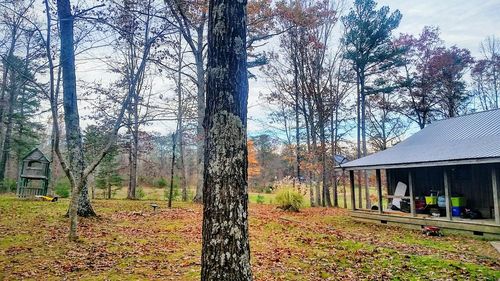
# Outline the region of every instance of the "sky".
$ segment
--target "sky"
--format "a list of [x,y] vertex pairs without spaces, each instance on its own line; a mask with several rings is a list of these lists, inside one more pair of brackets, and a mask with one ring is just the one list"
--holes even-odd
[[[474,56],[480,56],[480,44],[487,36],[494,35],[500,39],[500,0],[378,0],[378,7],[385,5],[389,6],[391,10],[399,9],[403,16],[399,27],[393,34],[406,33],[418,35],[424,26],[439,26],[441,33],[441,37],[447,46],[457,45],[462,48],[468,48]],[[252,69],[257,78],[249,80],[248,119],[248,132],[250,136],[274,131],[267,118],[271,108],[260,95],[271,90],[272,86],[258,70]],[[77,71],[79,76],[87,81],[98,80],[109,80],[109,74],[103,75],[106,66],[96,66],[96,60],[78,65]],[[154,123],[147,128],[148,131],[157,131],[163,134],[171,133],[175,128],[175,122],[160,121]],[[160,87],[157,91],[173,91],[173,87],[169,86],[167,80],[155,78],[155,83]],[[275,48],[279,39],[275,38],[263,48],[271,49]],[[339,32],[333,40],[337,42],[340,37]],[[345,0],[351,4],[351,0]]]
[[[455,45],[461,48],[466,48],[470,50],[473,56],[480,56],[480,44],[487,36],[494,35],[500,39],[500,0],[378,0],[378,7],[385,6],[389,6],[392,11],[399,9],[403,16],[400,25],[394,33],[396,35],[400,33],[406,33],[418,35],[425,26],[437,26],[440,28],[441,36],[447,46]],[[264,77],[259,77],[256,81],[251,79],[250,83],[248,120],[248,130],[250,135],[259,133],[269,131],[265,118],[268,114],[269,108],[259,97],[260,93],[268,91],[272,87],[266,82]]]

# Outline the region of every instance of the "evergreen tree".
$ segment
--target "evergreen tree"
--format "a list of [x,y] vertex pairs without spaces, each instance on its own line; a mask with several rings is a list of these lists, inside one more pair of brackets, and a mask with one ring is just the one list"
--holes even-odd
[[[358,158],[367,154],[366,141],[366,99],[367,95],[377,93],[376,89],[368,84],[370,76],[380,74],[398,64],[401,50],[395,47],[392,41],[392,31],[398,27],[402,16],[398,9],[391,14],[388,6],[384,6],[379,9],[375,9],[377,4],[374,0],[355,0],[354,5],[347,16],[342,17],[342,21],[345,27],[345,33],[341,41],[345,46],[344,58],[351,62],[352,67],[356,74],[357,86],[357,117],[358,121],[357,134],[357,142]],[[366,188],[367,209],[370,205],[368,193],[368,188]],[[367,177],[365,172],[365,182],[367,182]],[[361,205],[361,197],[359,202]]]
[[[97,167],[97,172],[95,176],[95,184],[97,188],[103,190],[104,197],[111,199],[113,191],[123,188],[122,187],[123,180],[119,173],[119,164],[116,159],[119,152],[118,146],[114,145],[104,157]],[[84,143],[85,155],[86,160],[94,158],[104,146],[107,140],[106,135],[106,129],[94,125],[90,125],[85,131]]]
[[[40,101],[39,97],[40,93],[38,89],[31,86],[30,81],[34,79],[27,60],[12,56],[8,60],[10,71],[6,91],[8,98],[5,122],[6,128],[2,145],[3,149],[0,159],[0,181],[9,176],[13,179],[17,178],[17,162],[27,153],[35,147],[39,142],[40,131],[43,127],[34,117],[39,111]],[[9,166],[15,167],[15,173],[6,174]]]

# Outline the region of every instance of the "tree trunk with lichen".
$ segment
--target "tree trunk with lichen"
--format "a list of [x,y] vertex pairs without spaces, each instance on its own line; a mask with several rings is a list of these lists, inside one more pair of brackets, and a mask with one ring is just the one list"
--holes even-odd
[[70,170],[74,172],[74,182],[72,185],[71,199],[68,213],[70,220],[70,239],[74,241],[77,237],[76,232],[78,215],[85,216],[94,216],[95,214],[88,198],[88,193],[85,182],[82,178],[85,165],[84,160],[82,136],[79,121],[79,116],[77,103],[76,86],[75,56],[74,51],[73,23],[74,19],[71,13],[71,6],[69,0],[57,0],[57,9],[60,27],[61,49],[61,65],[62,69],[64,118],[66,129],[66,139]]
[[203,200],[204,205],[203,218],[203,235],[201,280],[252,280],[248,234],[247,154],[246,139],[248,84],[246,54],[246,1],[220,0],[210,0],[209,12],[207,87],[206,112],[204,121],[205,135],[204,181]]

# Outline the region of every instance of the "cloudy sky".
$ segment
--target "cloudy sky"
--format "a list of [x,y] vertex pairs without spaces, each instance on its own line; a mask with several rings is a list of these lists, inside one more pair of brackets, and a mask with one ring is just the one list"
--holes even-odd
[[[403,16],[401,23],[395,34],[404,33],[419,34],[424,26],[439,26],[441,33],[441,37],[445,42],[447,46],[457,45],[462,48],[468,48],[474,56],[480,56],[480,42],[484,40],[487,36],[494,35],[500,39],[500,0],[378,0],[379,7],[385,5],[389,6],[392,10],[399,9]],[[265,118],[269,109],[267,105],[259,98],[259,93],[269,91],[270,85],[268,85],[263,77],[259,77],[257,81],[250,81],[249,106],[249,134],[257,134],[261,132],[269,131]]]
[[[490,35],[494,35],[500,38],[500,0],[378,0],[379,6],[388,5],[392,10],[399,9],[403,15],[401,23],[395,34],[404,33],[419,34],[423,27],[428,25],[440,27],[441,37],[445,42],[447,46],[457,45],[458,47],[470,49],[474,56],[480,56],[479,48],[480,42]],[[250,80],[249,106],[248,117],[248,129],[250,136],[265,132],[270,133],[274,128],[267,123],[267,116],[272,108],[260,97],[261,93],[269,92],[272,87],[258,71],[252,70],[258,77]],[[86,60],[86,56],[81,56],[79,63],[79,77],[89,81],[110,80],[111,74],[102,75],[106,70],[106,65],[100,65],[94,60]],[[153,123],[147,130],[152,131],[158,131],[164,134],[171,132],[176,128],[174,122],[161,121]],[[162,78],[154,78],[159,92],[173,92],[173,88],[167,80]],[[276,48],[277,37],[265,47],[271,49]],[[341,37],[339,32],[333,40],[336,41]],[[350,3],[354,0],[345,0]]]
[[500,0],[379,0],[379,5],[386,5],[393,9],[399,9],[403,16],[398,32],[417,34],[421,31],[424,26],[429,25],[440,27],[442,37],[448,46],[455,45],[464,48],[470,49],[473,54],[477,55],[479,51],[479,44],[486,37],[490,35],[496,35],[500,37]]

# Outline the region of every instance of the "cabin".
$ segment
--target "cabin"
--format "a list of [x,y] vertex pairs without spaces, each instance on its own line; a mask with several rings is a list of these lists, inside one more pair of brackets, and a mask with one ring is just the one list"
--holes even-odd
[[29,153],[22,159],[16,193],[19,198],[29,198],[39,195],[46,196],[48,187],[50,170],[50,162],[46,156],[37,148]]
[[[342,169],[349,172],[351,195],[351,206],[350,215],[358,221],[398,225],[414,228],[422,228],[426,226],[436,226],[440,228],[495,238],[500,238],[500,110],[492,110],[434,122],[405,140],[391,148],[341,165]],[[355,172],[375,172],[377,206],[369,209],[356,208]]]

